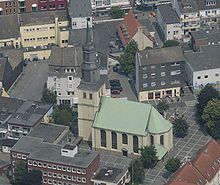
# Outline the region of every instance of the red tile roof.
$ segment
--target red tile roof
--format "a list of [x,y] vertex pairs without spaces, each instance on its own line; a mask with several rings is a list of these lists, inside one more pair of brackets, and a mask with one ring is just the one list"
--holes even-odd
[[172,175],[171,180],[166,184],[169,185],[185,185],[196,184],[197,182],[201,185],[205,185],[206,183],[206,179],[195,169],[191,163],[187,163],[187,164],[183,166],[183,167],[179,169]]
[[211,182],[215,175],[220,169],[220,145],[214,140],[212,140],[199,151],[197,156],[190,162],[185,165],[181,168],[176,171],[171,177],[169,183],[168,181],[167,185],[181,185],[186,184],[184,185],[196,184],[205,185],[207,181]]
[[219,171],[220,167],[220,145],[214,140],[213,140],[210,142],[200,150],[196,158],[192,160],[192,162],[196,169],[210,182],[218,171]]
[[[143,26],[142,25],[135,17],[131,10],[129,13],[125,15],[124,19],[123,19],[117,27],[119,33],[123,43],[125,45],[129,42],[138,31],[138,27],[142,27]],[[153,40],[152,36],[146,33],[143,28],[143,32],[152,42]],[[123,24],[126,28],[123,31]]]

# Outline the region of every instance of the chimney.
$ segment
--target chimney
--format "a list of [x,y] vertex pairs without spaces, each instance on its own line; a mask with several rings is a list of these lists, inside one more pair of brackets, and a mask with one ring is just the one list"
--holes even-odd
[[67,144],[61,149],[61,156],[69,157],[73,157],[72,158],[78,153],[78,149],[77,145],[73,145]]

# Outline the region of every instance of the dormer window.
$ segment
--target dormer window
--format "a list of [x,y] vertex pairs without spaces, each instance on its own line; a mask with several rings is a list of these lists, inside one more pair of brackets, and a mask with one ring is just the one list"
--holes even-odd
[[216,0],[205,0],[206,6],[212,6],[216,5]]

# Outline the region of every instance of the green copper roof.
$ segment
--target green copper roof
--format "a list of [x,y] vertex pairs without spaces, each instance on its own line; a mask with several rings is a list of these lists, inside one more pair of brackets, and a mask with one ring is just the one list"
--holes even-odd
[[[173,125],[167,121],[156,111],[152,105],[137,102],[129,101],[122,99],[103,97],[100,103],[100,108],[96,115],[93,126],[95,128],[118,131],[119,132],[128,133],[138,135],[146,136],[148,132],[153,133],[163,133],[168,131]],[[157,124],[160,126],[154,126],[151,124]],[[149,124],[150,128],[147,128]],[[153,123],[149,123],[149,121],[152,122]]]
[[154,134],[159,134],[164,133],[169,131],[172,126],[172,125],[169,121],[164,119],[162,115],[154,108],[152,107],[148,123],[148,127],[147,129],[149,133]]
[[157,151],[158,160],[161,160],[165,155],[168,151],[165,147],[157,143],[154,144],[156,145],[154,145]]

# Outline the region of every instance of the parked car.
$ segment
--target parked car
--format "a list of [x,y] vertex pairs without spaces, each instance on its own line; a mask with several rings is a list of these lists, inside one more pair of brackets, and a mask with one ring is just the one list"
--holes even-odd
[[112,98],[121,98],[119,96],[115,96]]
[[113,83],[120,83],[120,80],[116,79],[112,79],[114,80],[109,80],[110,84]]
[[114,72],[118,72],[118,67],[117,66],[113,66],[113,70]]
[[122,91],[122,87],[120,86],[111,86],[111,88],[109,89],[114,90],[119,90],[121,92]]
[[119,95],[120,93],[120,91],[118,90],[111,90],[111,94]]

